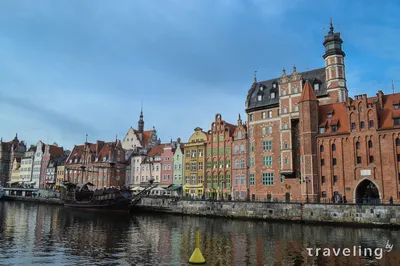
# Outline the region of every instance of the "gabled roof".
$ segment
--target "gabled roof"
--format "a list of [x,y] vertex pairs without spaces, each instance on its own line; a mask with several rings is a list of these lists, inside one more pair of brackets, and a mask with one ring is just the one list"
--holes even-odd
[[151,148],[151,149],[148,153],[148,157],[152,157],[161,155],[164,149],[165,144],[162,144],[155,146]]

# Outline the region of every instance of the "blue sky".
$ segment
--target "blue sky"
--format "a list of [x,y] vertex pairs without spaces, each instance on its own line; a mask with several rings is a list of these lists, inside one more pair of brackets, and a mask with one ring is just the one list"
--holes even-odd
[[269,79],[279,76],[283,67],[290,72],[295,63],[298,71],[323,67],[323,37],[328,29],[331,16],[336,30],[340,30],[344,43],[346,71],[350,96],[360,93],[374,95],[379,89],[390,94],[392,79],[400,86],[400,51],[397,47],[400,34],[400,5],[394,1],[376,1],[246,0],[142,0],[120,1],[44,0],[27,1],[1,0],[0,5],[0,126],[0,136],[9,141],[18,132],[20,138],[32,144],[39,140],[58,143],[68,148],[84,142],[87,133],[90,141],[102,140],[113,141],[117,135],[122,139],[131,125],[136,128],[142,100],[144,104],[145,128],[150,129],[155,126],[163,142],[180,137],[186,142],[197,125],[208,131],[216,113],[229,122],[236,123],[238,112],[245,116],[244,106],[247,92],[253,80],[253,72],[257,70],[259,79]]

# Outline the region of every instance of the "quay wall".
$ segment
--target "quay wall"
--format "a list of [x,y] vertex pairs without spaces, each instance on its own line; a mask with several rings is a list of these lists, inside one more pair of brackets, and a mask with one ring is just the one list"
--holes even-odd
[[236,218],[289,221],[307,223],[325,223],[356,225],[379,226],[391,226],[396,227],[400,226],[400,205],[378,205],[356,204],[314,204],[292,203],[268,202],[245,202],[223,201],[192,201],[176,200],[165,198],[142,198],[135,208],[139,211],[150,211],[189,215],[214,216]]
[[37,198],[30,197],[16,196],[12,196],[6,195],[2,197],[1,200],[6,200],[17,201],[30,202],[43,203],[59,205],[63,205],[63,203],[59,200],[61,199],[53,198],[41,198],[35,197]]

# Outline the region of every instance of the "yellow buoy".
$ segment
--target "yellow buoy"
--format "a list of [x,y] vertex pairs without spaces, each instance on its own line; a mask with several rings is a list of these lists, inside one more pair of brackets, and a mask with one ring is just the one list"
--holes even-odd
[[200,250],[199,245],[199,231],[197,228],[196,232],[196,236],[195,249],[191,256],[189,260],[189,263],[194,264],[204,264],[205,262],[205,260]]

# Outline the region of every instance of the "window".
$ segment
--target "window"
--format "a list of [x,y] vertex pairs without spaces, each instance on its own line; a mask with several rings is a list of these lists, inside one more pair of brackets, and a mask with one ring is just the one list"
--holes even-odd
[[186,163],[186,170],[190,170],[190,164],[188,163]]
[[197,155],[197,151],[196,150],[192,150],[192,158],[195,158]]
[[272,134],[272,126],[269,126],[268,129],[268,134]]
[[333,177],[333,183],[337,183],[338,179],[338,178],[335,174]]
[[327,118],[332,118],[333,114],[332,113],[328,113],[327,116]]
[[283,183],[284,179],[284,175],[280,175],[280,183]]
[[356,130],[356,123],[351,123],[351,128],[353,131]]
[[245,167],[245,161],[243,158],[240,163],[241,170],[242,169],[246,168]]
[[360,124],[360,127],[361,129],[365,127],[365,124],[363,120]]
[[242,154],[246,153],[245,152],[244,144],[241,144],[240,147],[240,153]]
[[235,160],[235,169],[239,169],[239,160]]
[[266,128],[263,127],[262,130],[262,136],[265,136],[266,134]]
[[250,186],[254,186],[255,182],[254,178],[254,174],[250,174]]
[[253,114],[250,114],[249,117],[249,121],[253,121]]
[[357,164],[361,164],[362,162],[361,156],[357,156]]
[[263,141],[263,151],[272,150],[272,141],[268,140],[269,141]]
[[268,111],[268,117],[270,118],[274,117],[272,115],[272,111]]
[[234,154],[238,154],[239,152],[239,146],[235,146],[234,149]]
[[328,197],[327,196],[326,192],[324,191],[321,192],[321,197],[324,198]]
[[400,118],[395,118],[393,119],[394,125],[395,126],[399,126],[400,124]]
[[202,157],[203,155],[203,149],[199,149],[199,157]]
[[324,184],[326,181],[326,177],[324,176],[322,176],[321,179],[322,184]]
[[400,107],[400,105],[398,104],[394,104],[393,106],[395,110],[399,109]]
[[332,144],[332,151],[336,151],[336,145],[334,144]]
[[293,91],[293,93],[298,93],[298,88],[296,86]]
[[271,99],[274,99],[275,97],[275,92],[271,92]]
[[240,130],[238,133],[238,140],[242,139],[242,133]]
[[250,152],[254,152],[255,148],[254,150],[254,142],[251,142],[250,145]]
[[288,162],[288,158],[285,158],[285,164],[288,164],[289,160]]
[[324,166],[324,159],[321,159],[321,166]]
[[241,175],[241,180],[240,184],[243,185],[245,185],[245,176],[243,175]]
[[250,161],[249,163],[252,168],[254,165],[254,157],[252,157],[251,156]]
[[250,137],[253,137],[254,135],[254,129],[252,128],[250,128]]
[[370,139],[368,142],[368,147],[371,148],[373,147],[372,141]]
[[213,138],[213,142],[217,142],[217,137],[215,135]]
[[334,132],[332,133],[337,132],[337,126],[331,126],[331,132]]
[[286,94],[286,90],[282,90],[282,96],[285,96]]
[[239,183],[239,175],[235,175],[235,185],[237,186]]
[[[371,120],[369,122],[369,127],[372,128],[374,127],[374,122],[375,121]],[[400,122],[400,121],[399,120],[399,122]],[[399,125],[400,125],[400,124],[399,123]]]
[[283,108],[283,113],[286,114],[287,112],[287,108],[285,108],[287,107]]
[[190,151],[186,151],[186,157],[190,157]]
[[224,162],[225,161],[221,160],[219,162],[219,168],[223,168],[224,166]]
[[288,129],[288,124],[286,122],[284,125],[284,129]]
[[277,86],[277,84],[275,83],[273,83],[273,88],[276,88]]
[[369,156],[369,162],[372,163],[374,162],[374,157],[373,156]]
[[398,138],[396,138],[396,146],[400,146],[400,139]]
[[258,96],[257,100],[260,101],[262,101],[263,96],[261,94],[259,95]]
[[397,162],[400,162],[400,154],[397,154]]
[[266,117],[265,112],[261,112],[261,119],[265,119]]
[[356,145],[356,149],[359,150],[360,148],[360,144],[357,140]]
[[262,173],[262,184],[265,185],[273,185],[274,183],[274,177],[273,173]]
[[295,105],[295,110],[296,112],[300,110],[299,109],[298,105]]
[[325,133],[325,127],[319,127],[319,133],[321,134]]
[[314,91],[319,91],[319,84],[317,83],[315,84],[314,85]]
[[337,161],[336,158],[333,158],[332,161],[333,166],[337,165]]
[[320,145],[320,152],[324,152],[324,146],[322,145]]
[[266,166],[272,166],[272,156],[263,156],[263,165]]
[[198,169],[201,170],[203,169],[203,164],[204,163],[200,162],[198,164]]
[[288,144],[286,143],[284,143],[284,149],[288,149]]

